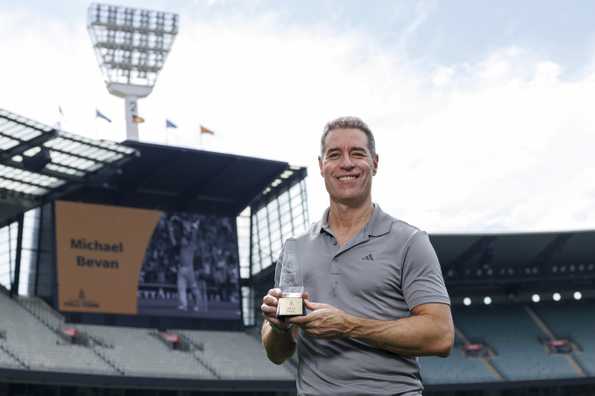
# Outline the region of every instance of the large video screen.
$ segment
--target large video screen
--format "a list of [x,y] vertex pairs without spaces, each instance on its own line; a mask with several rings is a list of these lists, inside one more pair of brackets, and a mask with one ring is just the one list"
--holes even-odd
[[234,218],[192,213],[169,213],[153,210],[56,201],[55,208],[59,309],[66,312],[98,313],[217,319],[241,319],[237,236]]

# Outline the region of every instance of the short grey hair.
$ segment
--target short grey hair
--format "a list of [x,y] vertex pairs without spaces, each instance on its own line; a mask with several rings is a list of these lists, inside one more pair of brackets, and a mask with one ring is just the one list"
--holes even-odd
[[374,135],[366,123],[358,117],[349,116],[345,116],[334,119],[325,125],[321,139],[321,155],[325,154],[324,153],[326,136],[333,130],[338,129],[359,129],[366,135],[368,142],[368,148],[372,156],[376,155]]

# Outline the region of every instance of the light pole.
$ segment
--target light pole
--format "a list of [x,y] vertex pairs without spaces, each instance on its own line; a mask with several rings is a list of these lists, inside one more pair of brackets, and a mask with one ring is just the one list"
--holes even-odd
[[125,111],[127,131],[127,139],[139,140],[138,126],[143,120],[138,113],[137,99],[147,96],[151,93],[178,31],[178,15],[171,13],[94,3],[88,7],[88,28],[99,65],[104,75],[109,93],[125,99]]

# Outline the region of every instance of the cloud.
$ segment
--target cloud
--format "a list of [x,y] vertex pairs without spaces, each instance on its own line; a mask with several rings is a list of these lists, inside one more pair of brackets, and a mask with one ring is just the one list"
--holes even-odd
[[[502,47],[483,57],[456,64],[435,64],[431,70],[422,70],[398,48],[394,50],[375,43],[364,31],[342,31],[316,24],[286,26],[276,12],[261,12],[246,19],[236,13],[227,17],[218,11],[217,18],[202,18],[198,24],[191,13],[182,16],[181,31],[152,95],[139,102],[140,113],[148,120],[141,127],[141,139],[155,142],[200,147],[199,123],[217,132],[214,137],[204,137],[202,148],[286,161],[309,168],[310,219],[317,219],[328,202],[316,163],[318,140],[325,121],[341,115],[360,115],[375,130],[380,156],[380,170],[374,185],[374,198],[388,212],[432,232],[457,232],[491,230],[546,230],[593,227],[594,219],[595,170],[589,149],[595,142],[595,116],[590,108],[595,98],[595,73],[587,72],[571,80],[564,78],[564,66],[518,46]],[[97,138],[124,139],[123,102],[107,93],[95,60],[82,15],[77,23],[64,24],[49,19],[23,24],[23,11],[0,13],[1,52],[12,55],[2,63],[0,106],[51,124],[57,120],[57,105],[63,106],[67,130]],[[425,7],[419,11],[409,30],[413,35],[430,13]],[[93,118],[96,106],[116,121],[108,125]],[[180,128],[165,130],[165,117],[173,120]],[[225,7],[225,2],[213,2],[215,8]]]
[[585,175],[595,169],[590,160],[589,147],[595,143],[595,118],[587,105],[594,99],[593,84],[588,76],[570,82],[560,79],[561,66],[549,61],[527,59],[521,52],[490,55],[487,59],[464,66],[465,74],[451,77],[450,86],[462,85],[438,93],[439,108],[427,112],[422,119],[410,123],[406,129],[412,134],[407,143],[413,152],[406,152],[401,159],[390,164],[391,169],[406,168],[407,162],[416,164],[412,172],[406,176],[403,185],[415,185],[417,190],[404,196],[399,210],[404,216],[416,218],[433,231],[530,230],[549,230],[593,227],[592,219],[575,214],[586,210],[585,205],[592,197],[595,182]]

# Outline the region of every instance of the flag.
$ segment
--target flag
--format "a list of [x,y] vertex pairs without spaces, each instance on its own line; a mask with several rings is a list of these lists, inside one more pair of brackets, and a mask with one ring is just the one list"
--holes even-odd
[[145,121],[145,119],[139,115],[133,114],[132,117],[132,122],[136,124],[144,123]]
[[172,128],[176,129],[178,128],[176,124],[168,119],[166,119],[166,128]]
[[208,134],[213,135],[215,134],[214,131],[211,130],[201,125],[200,126],[200,133],[203,134]]
[[113,121],[108,117],[102,113],[97,109],[96,110],[96,118],[100,118],[110,123]]

